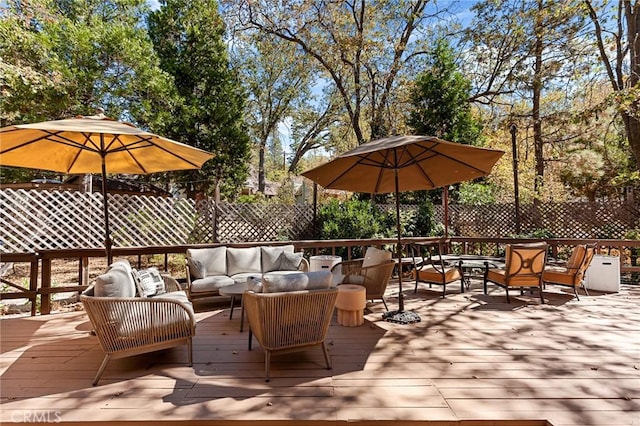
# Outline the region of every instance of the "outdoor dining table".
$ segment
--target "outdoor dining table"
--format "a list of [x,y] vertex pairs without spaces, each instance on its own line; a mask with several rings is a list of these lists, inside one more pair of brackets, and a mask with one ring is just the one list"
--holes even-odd
[[[480,275],[474,274],[473,271],[481,270],[485,271],[489,268],[505,268],[505,261],[504,257],[488,256],[469,254],[447,254],[441,256],[446,265],[456,266],[460,269],[462,277],[462,282],[465,288],[469,289],[472,277],[480,277]],[[484,294],[487,294],[487,286],[485,281],[484,286]]]

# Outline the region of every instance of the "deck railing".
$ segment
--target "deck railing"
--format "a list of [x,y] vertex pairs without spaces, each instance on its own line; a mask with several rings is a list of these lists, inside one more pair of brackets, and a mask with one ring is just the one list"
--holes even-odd
[[[80,292],[88,287],[93,276],[103,272],[94,270],[93,275],[89,269],[90,259],[105,258],[104,249],[65,249],[63,250],[42,250],[37,253],[2,254],[2,263],[21,263],[28,264],[29,272],[21,284],[13,283],[5,279],[1,280],[4,286],[0,299],[28,299],[31,303],[31,315],[36,315],[38,303],[40,314],[50,314],[52,306],[52,295],[57,293]],[[640,253],[640,240],[611,240],[545,239],[550,247],[550,257],[565,259],[573,246],[587,242],[597,242],[598,252],[620,257],[620,275],[629,277],[628,282],[638,284],[637,278],[640,274],[640,265],[637,258]],[[183,257],[188,247],[213,247],[223,245],[237,247],[283,244],[285,242],[248,242],[246,243],[193,245],[150,246],[140,247],[114,248],[114,257],[126,257],[136,259],[131,262],[139,268],[151,266],[148,257],[154,256],[153,265],[167,272],[173,256],[178,264],[183,264]],[[369,245],[381,248],[394,249],[397,240],[393,238],[380,239],[308,240],[286,242],[294,245],[297,250],[304,250],[307,256],[319,254],[339,254],[346,260],[360,256]],[[506,244],[541,240],[526,239],[451,237],[449,251],[457,253],[487,255],[502,255]],[[77,281],[69,283],[54,283],[52,263],[61,259],[77,263]],[[184,267],[173,273],[179,281],[186,279]],[[403,244],[430,239],[423,237],[403,238]]]

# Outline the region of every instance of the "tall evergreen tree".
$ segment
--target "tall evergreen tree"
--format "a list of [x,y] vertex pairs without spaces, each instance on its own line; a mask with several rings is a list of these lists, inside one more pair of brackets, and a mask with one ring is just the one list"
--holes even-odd
[[450,141],[474,145],[479,145],[482,129],[478,120],[473,117],[469,100],[471,89],[471,83],[465,79],[455,63],[453,51],[446,41],[441,40],[437,44],[432,56],[427,59],[426,70],[417,77],[411,97],[413,108],[407,121],[408,125],[418,134],[434,136]]
[[201,170],[183,173],[181,180],[189,195],[215,193],[218,188],[227,196],[233,197],[246,178],[249,149],[249,139],[242,119],[245,97],[236,75],[231,69],[224,37],[225,25],[219,13],[217,0],[205,0],[194,2],[187,0],[163,0],[159,9],[151,13],[149,20],[149,33],[159,56],[162,69],[173,76],[180,99],[171,116],[162,123],[163,134],[190,145],[215,153],[216,157],[206,163]]

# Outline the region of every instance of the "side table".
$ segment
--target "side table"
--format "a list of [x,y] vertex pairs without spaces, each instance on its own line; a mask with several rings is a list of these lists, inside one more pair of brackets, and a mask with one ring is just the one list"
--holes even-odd
[[337,286],[338,292],[335,306],[337,310],[337,323],[343,326],[358,326],[364,324],[364,309],[366,305],[366,291],[365,287],[358,285],[345,284]]
[[232,319],[236,296],[240,296],[241,308],[241,313],[240,332],[244,331],[243,330],[244,314],[244,307],[242,303],[242,296],[245,290],[247,290],[247,286],[246,282],[241,282],[228,286],[224,286],[219,289],[219,294],[222,296],[231,297],[230,314],[229,319]]

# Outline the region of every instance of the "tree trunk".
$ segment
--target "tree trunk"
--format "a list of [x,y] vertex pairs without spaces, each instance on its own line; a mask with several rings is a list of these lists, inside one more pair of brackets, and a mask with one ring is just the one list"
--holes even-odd
[[265,174],[265,160],[266,140],[262,140],[260,143],[259,152],[258,178],[258,191],[264,194],[266,185],[265,182],[266,181]]
[[[634,5],[630,0],[624,3],[624,14],[627,25],[627,39],[630,61],[630,72],[628,82],[628,87],[633,91],[640,83],[640,1],[636,1]],[[637,170],[640,170],[640,120],[639,116],[640,110],[640,100],[636,99],[623,114],[625,129],[629,144],[635,158]],[[631,110],[631,113],[626,112]]]
[[[534,145],[535,157],[535,172],[534,190],[537,200],[543,189],[545,164],[544,166],[542,125],[540,111],[542,90],[543,36],[544,29],[542,27],[542,23],[538,16],[534,33],[536,37],[534,51],[535,60],[533,81],[532,88],[532,98],[533,108],[532,112]],[[544,6],[540,0],[538,3],[540,9]]]

